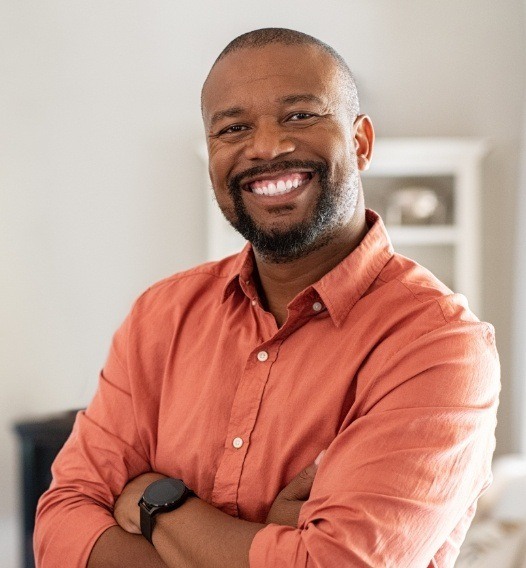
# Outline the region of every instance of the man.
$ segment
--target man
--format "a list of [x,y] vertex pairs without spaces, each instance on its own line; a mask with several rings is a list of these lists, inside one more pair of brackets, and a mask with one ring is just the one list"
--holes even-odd
[[140,297],[116,335],[95,396],[85,413],[79,413],[72,436],[55,462],[53,487],[40,500],[35,541],[38,566],[60,566],[311,567],[452,566],[475,510],[477,498],[489,483],[500,372],[492,327],[477,320],[461,296],[453,294],[422,267],[394,253],[380,218],[365,208],[359,173],[369,166],[375,137],[371,120],[359,112],[355,85],[347,65],[330,47],[309,36],[291,30],[265,29],[244,34],[229,44],[216,61],[202,89],[202,111],[208,142],[210,175],[219,206],[229,221],[251,243],[239,255],[201,266],[159,282]]

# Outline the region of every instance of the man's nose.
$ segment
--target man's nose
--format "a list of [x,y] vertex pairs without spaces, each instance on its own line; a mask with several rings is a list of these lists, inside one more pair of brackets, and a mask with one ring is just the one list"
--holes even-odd
[[269,122],[260,124],[254,128],[245,151],[246,158],[253,160],[264,160],[268,161],[280,156],[295,151],[295,145],[284,129],[278,124]]

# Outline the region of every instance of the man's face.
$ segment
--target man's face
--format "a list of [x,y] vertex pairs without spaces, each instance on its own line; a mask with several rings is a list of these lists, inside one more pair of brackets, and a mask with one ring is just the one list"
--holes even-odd
[[260,48],[249,48],[231,53],[217,63],[206,82],[203,92],[203,116],[208,137],[209,163],[210,176],[219,206],[230,223],[264,256],[275,262],[284,262],[296,259],[322,246],[346,230],[355,212],[360,186],[355,146],[355,134],[339,70],[330,56],[314,46],[288,46],[273,44]]

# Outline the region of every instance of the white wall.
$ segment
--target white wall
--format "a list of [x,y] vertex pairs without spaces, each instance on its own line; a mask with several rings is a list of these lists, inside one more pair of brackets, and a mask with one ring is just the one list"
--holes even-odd
[[493,146],[484,170],[484,316],[496,325],[503,366],[504,385],[499,432],[499,452],[509,451],[519,442],[512,437],[510,363],[512,245],[524,84],[524,26],[522,1],[459,0],[289,1],[147,1],[0,0],[0,369],[3,387],[0,402],[0,481],[4,497],[0,503],[0,553],[3,567],[15,566],[15,540],[1,529],[19,509],[16,480],[16,446],[11,427],[14,420],[85,405],[91,396],[112,334],[135,296],[153,281],[205,259],[204,213],[206,196],[202,186],[202,164],[196,150],[202,137],[198,91],[210,65],[222,47],[238,33],[270,25],[297,28],[331,43],[351,63],[361,88],[363,109],[372,116],[380,136],[447,135],[490,136]]
[[[523,115],[519,183],[516,204],[516,216],[514,249],[516,266],[513,275],[513,306],[511,344],[511,360],[514,397],[510,408],[512,421],[511,425],[512,429],[519,432],[519,440],[518,449],[526,455],[526,421],[524,414],[526,395],[526,352],[525,348],[526,328],[526,298],[524,294],[526,278],[526,225],[523,221],[526,215],[526,111]],[[526,8],[522,16],[526,21]],[[524,7],[526,7],[526,0],[523,0]],[[526,97],[524,103],[526,109]]]

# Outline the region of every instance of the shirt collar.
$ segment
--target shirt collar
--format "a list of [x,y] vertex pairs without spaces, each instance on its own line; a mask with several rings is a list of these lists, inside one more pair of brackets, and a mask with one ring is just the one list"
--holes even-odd
[[312,286],[320,296],[327,308],[336,326],[339,327],[343,322],[352,308],[372,284],[394,253],[393,247],[381,217],[372,210],[366,210],[366,219],[369,230],[358,246],[341,262]]
[[[371,285],[394,253],[393,247],[383,222],[379,215],[371,210],[366,210],[366,219],[369,229],[359,245],[335,267],[309,288],[314,289],[326,307],[335,325],[339,328],[351,309]],[[232,266],[230,274],[223,290],[223,303],[236,289],[247,290],[243,284],[251,279],[255,261],[251,245],[247,243],[243,250],[238,254]]]
[[223,303],[239,286],[243,291],[244,287],[241,284],[241,282],[247,282],[251,278],[255,263],[254,257],[251,244],[247,242],[245,246],[235,259],[223,290],[222,301]]

